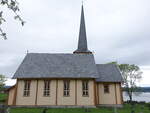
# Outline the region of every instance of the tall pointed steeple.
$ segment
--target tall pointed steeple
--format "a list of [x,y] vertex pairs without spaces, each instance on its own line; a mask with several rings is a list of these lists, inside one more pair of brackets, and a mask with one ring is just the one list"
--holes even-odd
[[88,50],[87,40],[86,33],[85,21],[84,16],[84,9],[82,4],[81,14],[80,27],[79,35],[78,46],[77,50],[72,53],[83,54],[91,54],[92,52]]

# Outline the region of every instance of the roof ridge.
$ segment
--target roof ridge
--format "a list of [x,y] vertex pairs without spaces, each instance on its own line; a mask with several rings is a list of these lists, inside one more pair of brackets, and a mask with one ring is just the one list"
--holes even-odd
[[33,53],[27,53],[30,54],[74,54],[72,53],[46,53],[42,52],[44,53],[40,52],[35,53],[31,52]]
[[45,55],[43,54],[47,55],[45,54],[50,55],[75,55],[73,56],[77,55],[75,56],[79,55],[77,56],[83,55],[81,56],[86,55],[84,56],[88,55],[92,55],[95,56],[92,54],[79,54],[67,53],[27,53],[27,55],[30,54],[38,54]]

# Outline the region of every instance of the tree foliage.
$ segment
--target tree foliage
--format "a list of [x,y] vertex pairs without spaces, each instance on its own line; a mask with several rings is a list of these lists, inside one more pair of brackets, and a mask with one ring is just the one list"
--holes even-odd
[[129,65],[131,64],[119,64],[116,62],[112,62],[108,64],[114,64],[118,65],[118,66],[120,69],[120,71],[124,80],[124,83],[123,84],[126,92],[129,97],[131,105],[131,113],[134,113],[135,112],[134,108],[134,104],[132,100],[133,98],[133,94],[136,90],[137,92],[137,83],[141,80],[142,76],[142,72],[139,67],[133,64]]
[[[20,11],[19,7],[19,3],[15,0],[0,0],[0,3],[1,7],[5,7],[9,10],[11,10],[14,14],[14,19],[19,20],[21,22],[22,26],[23,26],[25,22],[18,13]],[[3,11],[1,9],[0,12],[0,35],[5,39],[7,39],[6,33],[3,31],[2,26],[3,23],[6,22],[6,21],[3,15]]]
[[124,80],[123,86],[124,86],[127,93],[129,97],[130,101],[132,101],[133,92],[137,91],[137,83],[141,80],[142,76],[142,72],[138,66],[133,64],[129,65],[131,64],[119,64],[116,62],[111,62],[109,63],[114,64],[118,65],[118,66],[120,69],[120,71]]
[[0,74],[0,89],[2,89],[3,88],[5,84],[6,78],[5,76]]
[[132,65],[128,64],[120,64],[119,66],[121,73],[123,76],[124,82],[124,86],[126,89],[126,91],[129,97],[130,101],[132,101],[133,92],[137,90],[137,83],[141,80],[142,76],[142,72],[139,67],[133,64]]

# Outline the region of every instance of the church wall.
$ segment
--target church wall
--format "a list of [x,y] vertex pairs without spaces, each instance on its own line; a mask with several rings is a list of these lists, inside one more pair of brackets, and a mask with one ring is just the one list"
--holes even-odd
[[[92,78],[91,81],[89,78],[88,82],[89,81],[88,87],[89,85],[89,95],[86,97],[82,96],[82,80],[70,79],[70,94],[68,97],[64,97],[63,93],[64,85],[63,83],[64,79],[60,80],[52,80],[51,78],[50,83],[50,95],[49,97],[45,97],[43,96],[44,86],[44,80],[31,80],[30,91],[30,95],[29,97],[25,97],[23,96],[24,88],[24,80],[18,80],[16,86],[17,84],[17,88],[16,97],[15,103],[14,105],[34,106],[39,105],[60,105],[58,106],[69,105],[86,106],[91,106],[95,105],[95,93],[94,86],[95,82]],[[9,105],[15,101],[10,99],[10,98],[15,99],[14,96],[16,89],[15,87],[14,90],[11,91],[10,89],[9,93],[10,93],[8,102],[9,104]],[[38,89],[37,87],[38,85]]]
[[38,84],[37,99],[37,105],[56,105],[56,80],[51,80],[50,83],[50,96],[46,97],[43,96],[44,86],[44,80],[38,80]]
[[98,84],[98,88],[99,92],[98,91],[99,95],[99,104],[115,104],[116,101],[115,96],[115,89],[114,84],[109,84],[110,92],[106,94],[105,92],[104,94],[104,89],[103,84],[99,83],[101,84]]
[[116,88],[117,98],[117,104],[123,104],[122,99],[123,101],[122,97],[121,88],[121,84],[116,84]]
[[37,80],[31,80],[30,96],[29,97],[25,97],[23,96],[24,86],[24,80],[18,80],[18,84],[17,87],[18,85],[17,90],[16,101],[16,105],[35,105],[35,100],[36,98],[35,94],[36,96],[36,90]]
[[104,105],[106,104],[107,105],[122,104],[122,99],[120,89],[120,83],[106,83],[109,84],[109,93],[104,93],[104,84],[102,83],[98,83],[98,89],[97,87],[98,91],[99,101],[98,103]]
[[75,80],[70,80],[70,95],[66,97],[65,97],[63,93],[64,85],[63,80],[58,80],[58,84],[57,99],[57,105],[75,105]]
[[13,105],[13,101],[15,92],[15,87],[14,87],[9,90],[8,101],[8,105]]
[[92,106],[90,105],[95,105],[94,98],[94,94],[95,96],[94,91],[94,80],[89,80],[89,96],[87,97],[83,97],[82,94],[82,80],[77,80],[77,105],[87,105]]

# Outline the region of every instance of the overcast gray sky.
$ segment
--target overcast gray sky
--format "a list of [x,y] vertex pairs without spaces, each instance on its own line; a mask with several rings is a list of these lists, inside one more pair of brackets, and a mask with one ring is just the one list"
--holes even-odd
[[[140,84],[144,86],[150,85],[149,78],[150,80],[150,14],[150,0],[86,0],[84,4],[88,44],[89,49],[94,52],[96,61],[96,63],[105,63],[113,61],[116,61],[120,63],[126,63],[139,65],[144,73],[143,74],[143,79]],[[18,21],[17,23],[13,18],[13,12],[11,15],[11,11],[6,11],[6,15],[7,21],[3,26],[8,36],[8,40],[4,40],[0,39],[0,73],[4,74],[10,77],[12,77],[14,73],[25,56],[28,49],[30,53],[31,52],[48,53],[72,53],[77,47],[80,20],[81,6],[81,0],[18,0],[20,4],[21,13],[27,23],[22,28]]]

